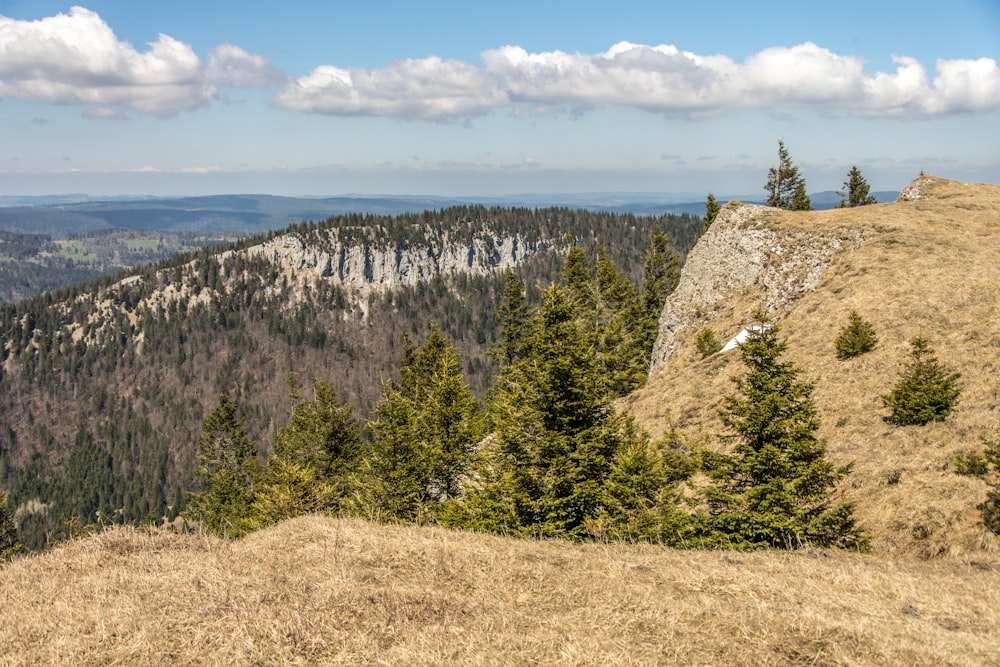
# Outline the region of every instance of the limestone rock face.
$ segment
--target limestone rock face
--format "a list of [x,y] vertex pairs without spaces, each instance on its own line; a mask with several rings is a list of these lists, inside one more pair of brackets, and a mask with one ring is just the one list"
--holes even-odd
[[388,246],[372,243],[343,244],[336,240],[326,244],[326,250],[311,246],[294,234],[282,235],[242,251],[254,256],[263,257],[285,271],[330,279],[353,291],[364,292],[374,288],[391,288],[414,285],[440,274],[471,273],[481,275],[512,267],[537,252],[557,247],[557,242],[551,240],[527,241],[519,235],[507,238],[494,236],[487,228],[469,242],[453,243],[446,241]]
[[768,207],[732,201],[723,207],[715,221],[687,257],[677,289],[668,299],[660,319],[660,330],[651,358],[651,374],[678,351],[680,335],[691,331],[699,325],[701,313],[712,311],[730,298],[753,287],[759,287],[763,294],[763,307],[770,313],[787,308],[802,294],[814,290],[836,251],[847,238],[858,244],[862,241],[857,231],[832,236],[796,231],[784,231],[767,221],[776,210]]

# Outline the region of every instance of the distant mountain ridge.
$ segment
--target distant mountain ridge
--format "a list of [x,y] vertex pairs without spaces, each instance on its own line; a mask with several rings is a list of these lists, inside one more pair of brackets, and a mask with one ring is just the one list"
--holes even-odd
[[[179,232],[211,232],[252,234],[279,229],[304,221],[321,221],[333,216],[354,213],[394,215],[466,205],[540,208],[561,207],[642,215],[660,215],[668,213],[704,214],[704,200],[691,193],[608,192],[604,193],[553,194],[539,193],[494,196],[454,197],[399,195],[348,195],[328,197],[287,197],[271,195],[212,195],[174,198],[138,197],[91,198],[84,195],[65,195],[22,197],[0,196],[0,231],[48,235],[57,239],[104,229],[134,229]],[[837,207],[841,198],[838,193],[830,191],[811,195],[814,207],[818,209]],[[758,204],[759,196],[718,196],[720,203],[734,199]],[[874,192],[879,202],[893,201],[899,192]]]

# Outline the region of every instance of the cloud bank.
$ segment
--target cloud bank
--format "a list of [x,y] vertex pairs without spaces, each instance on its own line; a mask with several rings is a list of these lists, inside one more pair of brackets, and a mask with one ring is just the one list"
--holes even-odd
[[[98,14],[81,7],[74,7],[67,13],[32,21],[18,21],[0,15],[0,98],[16,98],[52,104],[85,105],[102,109],[119,108],[146,115],[167,116],[208,105],[216,99],[220,86],[254,86],[276,81],[277,73],[265,58],[248,53],[235,46],[223,45],[210,51],[207,65],[202,62],[189,45],[163,34],[144,51],[137,51],[131,44],[119,40]],[[106,117],[107,110],[88,114],[93,117]]]
[[723,55],[697,55],[670,45],[651,46],[620,42],[605,52],[594,55],[556,51],[531,53],[515,45],[482,52],[483,67],[435,58],[394,62],[378,70],[346,69],[322,66],[307,76],[290,81],[272,99],[276,106],[300,112],[340,115],[369,115],[429,119],[440,119],[484,113],[497,107],[567,108],[575,111],[605,105],[633,107],[652,112],[695,116],[720,113],[732,108],[839,110],[849,114],[871,117],[919,117],[1000,110],[1000,69],[994,59],[936,61],[936,75],[931,81],[922,65],[912,58],[895,57],[896,72],[865,75],[863,59],[839,55],[812,43],[765,49],[740,64]]
[[402,119],[441,120],[471,117],[499,109],[542,112],[565,109],[578,114],[590,108],[612,105],[694,117],[719,114],[734,108],[780,110],[809,109],[866,117],[917,118],[1000,110],[1000,69],[993,58],[938,60],[931,75],[919,61],[906,56],[894,56],[895,71],[866,73],[862,58],[840,55],[812,43],[764,49],[739,63],[724,55],[698,55],[670,45],[653,46],[621,42],[602,53],[529,52],[516,45],[483,51],[478,64],[432,57],[396,61],[377,69],[347,68],[324,64],[302,77],[286,78],[264,57],[229,44],[216,46],[203,62],[189,45],[163,34],[143,52],[118,38],[97,13],[75,6],[69,12],[31,22],[0,17],[0,99],[14,98],[52,104],[84,105],[92,108],[84,114],[93,118],[124,117],[124,111],[166,117],[212,104],[223,87],[265,87],[282,82],[271,101],[274,106],[295,112],[343,116],[378,116]]

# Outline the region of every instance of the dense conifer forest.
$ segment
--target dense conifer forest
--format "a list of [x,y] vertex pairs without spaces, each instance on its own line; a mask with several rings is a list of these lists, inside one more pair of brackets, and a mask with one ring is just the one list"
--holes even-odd
[[[9,490],[8,508],[17,513],[20,538],[33,549],[94,524],[172,520],[185,506],[203,423],[223,392],[237,404],[250,441],[263,460],[287,420],[296,398],[286,385],[290,374],[326,383],[364,423],[382,398],[387,382],[395,382],[408,350],[427,339],[433,323],[453,345],[470,395],[482,400],[500,365],[488,352],[501,340],[500,308],[507,278],[503,272],[439,273],[417,284],[351,293],[328,277],[298,274],[262,255],[242,251],[285,233],[312,249],[329,250],[336,245],[399,249],[419,245],[466,244],[484,235],[497,239],[517,237],[542,249],[516,264],[526,303],[536,306],[564,268],[567,249],[595,275],[602,265],[605,279],[628,280],[641,295],[644,255],[656,224],[663,230],[679,259],[693,246],[704,223],[691,215],[649,217],[554,208],[530,209],[459,207],[402,216],[346,215],[179,256],[146,267],[3,306],[0,313],[0,487]],[[619,367],[613,373],[621,386],[633,386],[645,370]]]

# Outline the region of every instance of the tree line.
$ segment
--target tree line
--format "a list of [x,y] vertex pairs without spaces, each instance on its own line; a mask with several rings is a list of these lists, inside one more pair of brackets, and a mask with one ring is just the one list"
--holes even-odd
[[[322,378],[365,419],[381,398],[380,376],[396,373],[405,352],[404,337],[423,341],[432,319],[460,352],[463,375],[476,399],[483,398],[500,364],[485,352],[498,341],[499,322],[495,317],[506,279],[502,273],[441,275],[412,286],[369,293],[364,304],[330,278],[289,274],[266,258],[234,251],[274,236],[268,235],[182,255],[162,262],[0,307],[0,487],[8,492],[8,508],[17,513],[20,538],[27,548],[38,549],[90,524],[171,520],[185,507],[200,426],[222,390],[238,402],[250,437],[264,455],[292,402],[283,380],[293,371]],[[670,252],[682,257],[696,241],[702,220],[690,215],[640,216],[561,209],[502,209],[461,207],[397,218],[353,215],[293,226],[283,232],[309,238],[349,238],[368,222],[377,226],[366,243],[431,243],[441,227],[451,239],[473,234],[466,227],[529,238],[543,228],[565,248],[565,235],[572,231],[575,245],[593,256],[597,238],[607,239],[601,250],[633,284],[642,280],[643,254],[654,223],[669,231]],[[543,290],[562,270],[560,252],[538,252],[516,266],[528,304],[539,304]]]
[[[289,517],[317,511],[361,516],[375,520],[425,523],[525,537],[649,541],[676,546],[798,547],[806,544],[864,549],[868,543],[848,504],[831,502],[831,490],[848,468],[836,468],[825,458],[825,444],[814,436],[820,422],[811,397],[812,385],[798,379],[799,369],[780,358],[785,348],[777,325],[760,327],[740,349],[748,372],[736,380],[736,393],[726,398],[721,417],[735,443],[730,454],[688,449],[675,434],[653,440],[613,407],[613,401],[643,383],[646,359],[641,355],[677,277],[676,263],[659,254],[665,246],[655,233],[646,254],[644,287],[636,288],[597,247],[592,255],[574,246],[566,253],[559,279],[544,289],[539,305],[526,304],[524,286],[514,273],[507,273],[499,310],[501,338],[491,351],[501,366],[482,403],[467,390],[455,346],[435,327],[420,346],[407,342],[398,380],[383,381],[382,398],[367,423],[352,421],[348,409],[322,381],[312,381],[312,399],[300,396],[269,457],[262,462],[246,438],[235,404],[224,393],[207,421],[199,448],[199,485],[192,490],[185,517],[216,533],[234,537]],[[687,484],[698,471],[711,481],[700,486]]]

